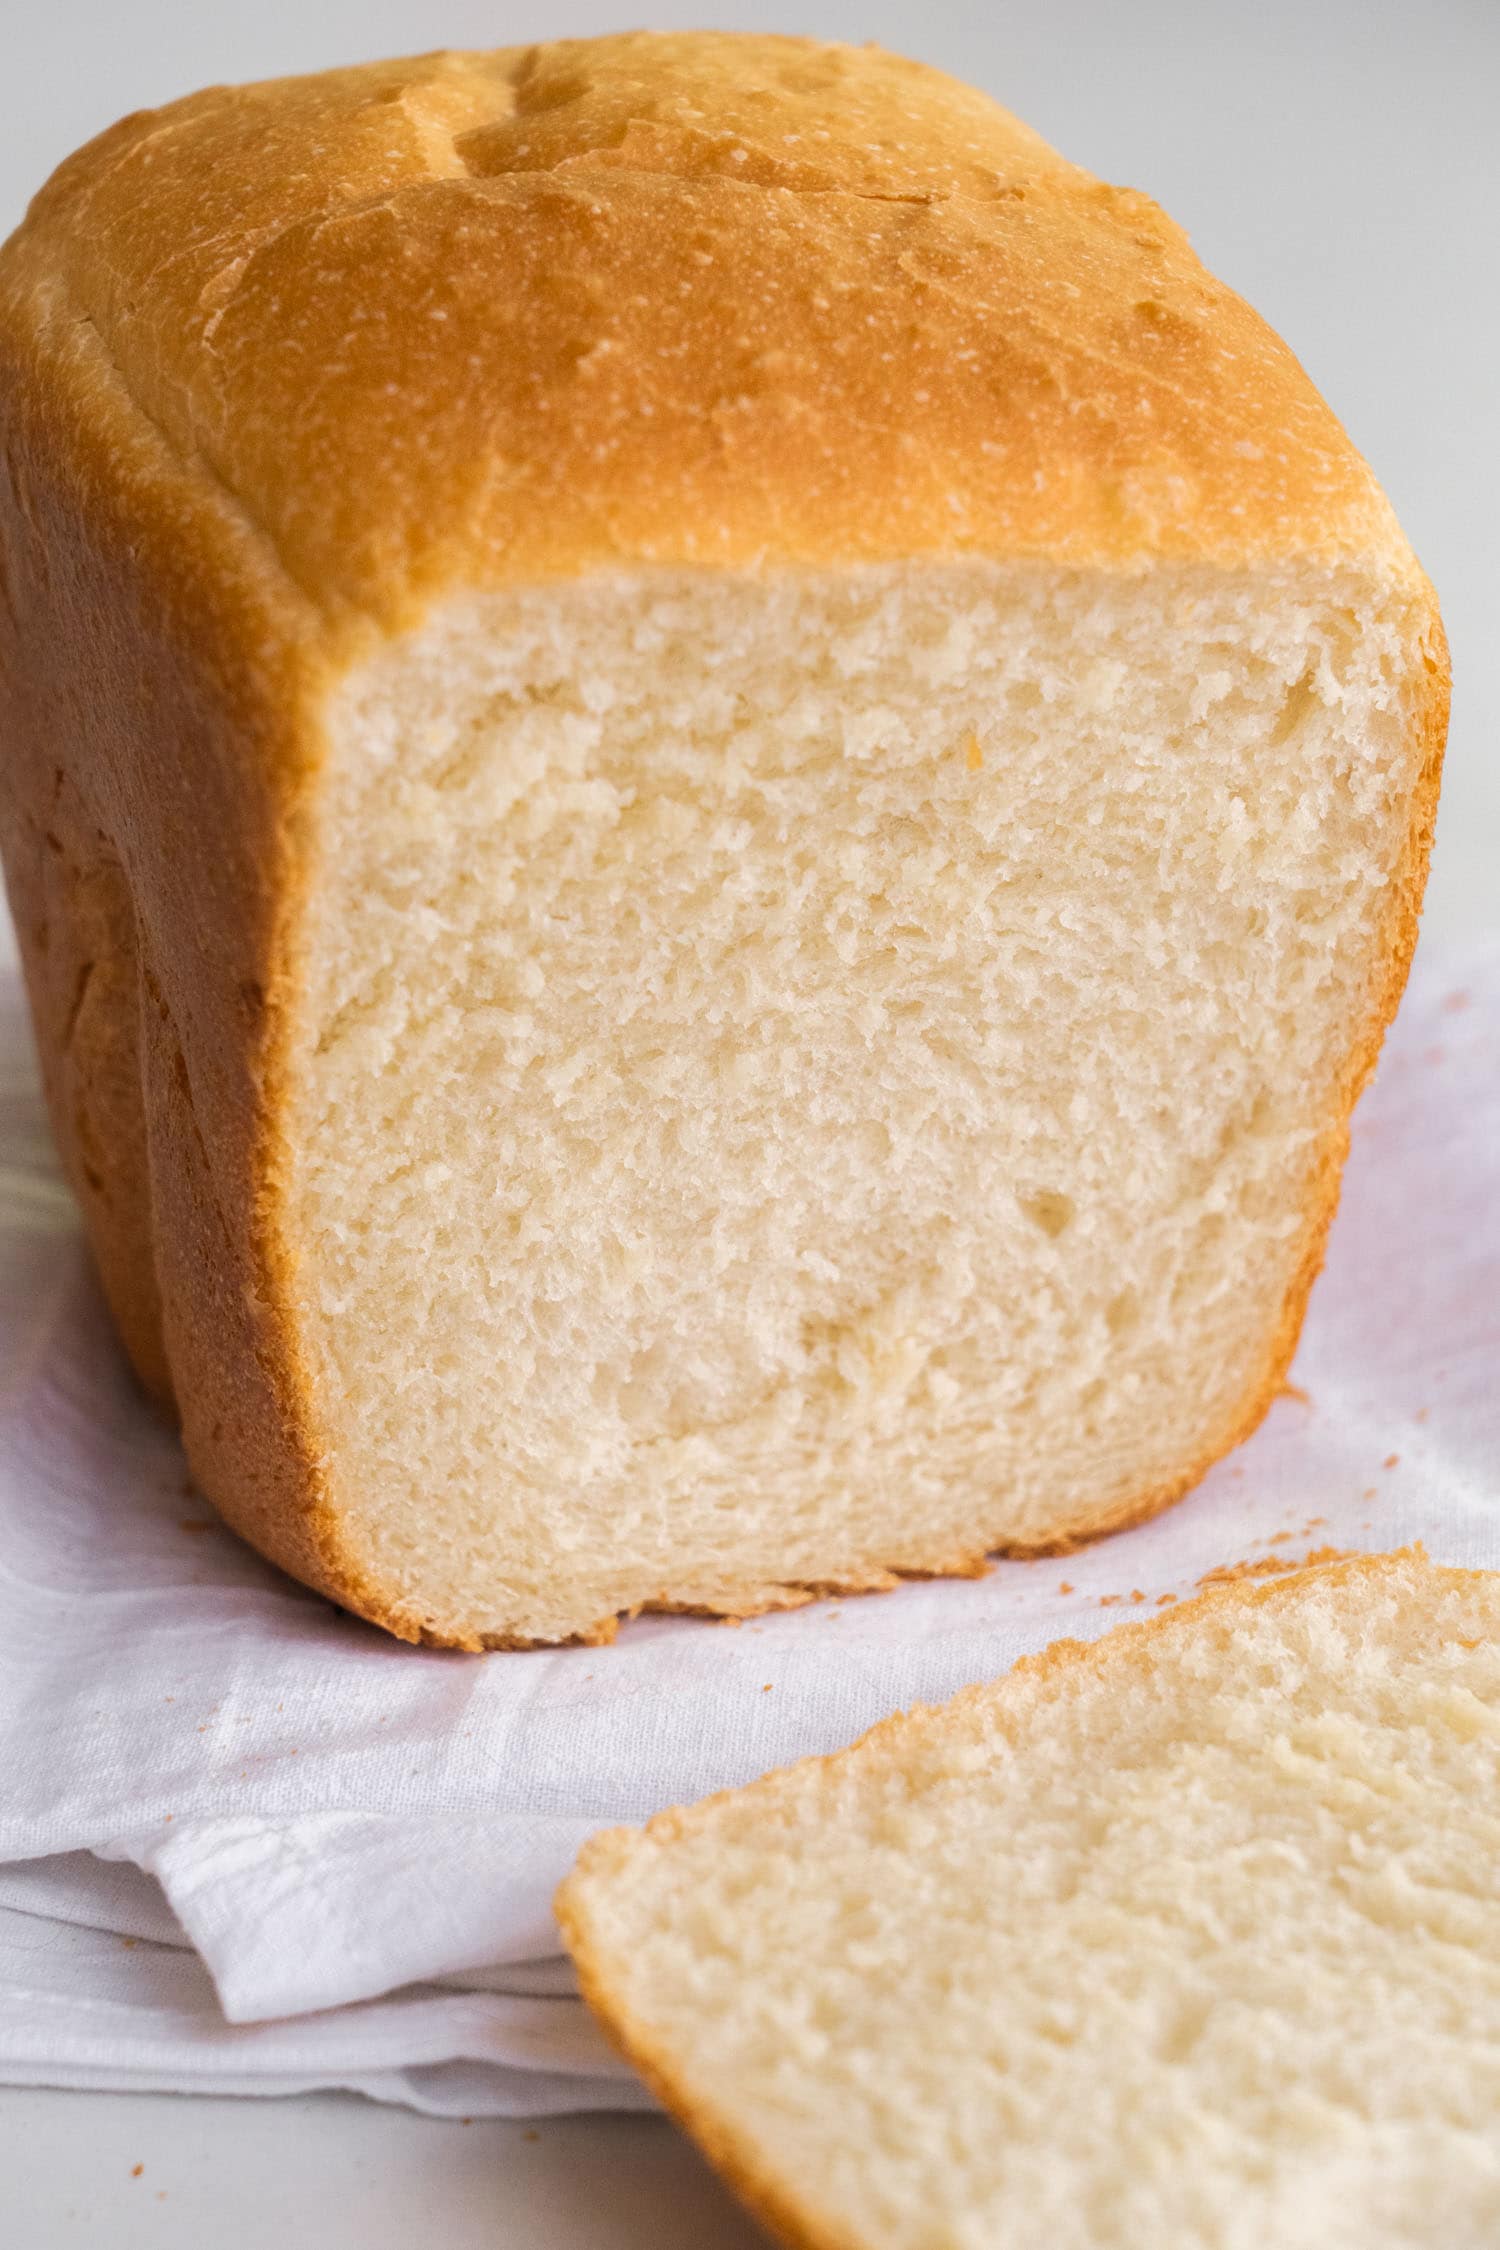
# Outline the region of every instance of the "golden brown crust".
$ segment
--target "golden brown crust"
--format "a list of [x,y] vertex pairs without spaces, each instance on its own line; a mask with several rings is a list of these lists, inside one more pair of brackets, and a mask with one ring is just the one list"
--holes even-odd
[[121,122],[62,165],[3,254],[9,318],[37,328],[90,320],[133,397],[181,458],[229,493],[286,574],[323,611],[405,622],[437,591],[570,577],[623,562],[749,567],[982,553],[1116,567],[1148,559],[1403,558],[1399,534],[1369,471],[1284,344],[1196,261],[1183,234],[1146,198],[1081,173],[985,98],[930,69],[872,50],[769,37],[631,34],[480,54],[442,54],[242,88],[218,88]]
[[[668,2053],[627,2007],[592,1936],[586,1888],[595,1876],[618,1866],[646,1839],[669,1841],[700,1825],[718,1804],[745,1792],[731,1789],[657,1815],[641,1830],[616,1828],[588,1840],[554,1900],[554,1911],[583,1997],[610,2040],[747,2208],[792,2250],[858,2250],[858,2238],[828,2215],[811,2209],[784,2179],[776,2176],[743,2128],[696,2092],[679,2056]],[[1432,1567],[1420,1546],[1325,1564],[1286,1575],[1273,1583],[1241,1580],[1214,1586],[1198,1597],[1135,1623],[1120,1626],[1090,1644],[1067,1638],[1017,1662],[1002,1680],[963,1689],[944,1706],[918,1706],[877,1723],[844,1750],[812,1757],[762,1777],[749,1790],[774,1789],[789,1776],[836,1764],[862,1748],[942,1723],[946,1712],[981,1699],[998,1711],[1000,1727],[1014,1740],[1019,1728],[1003,1707],[1012,1683],[1061,1678],[1079,1669],[1098,1675],[1120,1664],[1149,1668],[1161,1637],[1198,1630],[1207,1615],[1229,1626],[1248,1608],[1285,1606],[1313,1578],[1338,1586],[1415,1568],[1441,1582],[1493,1580],[1490,1572]]]
[[[1335,1096],[1299,1272],[1260,1386],[1220,1441],[1176,1479],[1054,1538],[1057,1550],[1162,1508],[1260,1420],[1288,1363],[1336,1195],[1350,1109],[1396,1002],[1414,934],[1447,700],[1435,605],[1370,474],[1283,344],[1196,263],[1181,233],[1144,198],[1081,174],[979,94],[898,57],[801,40],[636,35],[477,55],[445,54],[198,96],[124,120],[63,165],[0,255],[0,826],[55,1123],[120,1329],[147,1387],[177,1401],[194,1475],[232,1523],[284,1567],[401,1637],[463,1648],[505,1644],[402,1603],[354,1564],[324,1495],[313,1409],[290,1318],[290,1254],[280,1223],[284,1055],[326,691],[380,632],[410,625],[439,593],[653,564],[774,569],[968,553],[1130,570],[1157,560],[1351,559],[1409,588],[1434,644],[1420,730],[1427,760],[1366,1033]],[[896,1581],[875,1563],[839,1586],[749,1586],[714,1599],[730,1615]],[[932,1573],[982,1568],[980,1554],[923,1559]]]
[[[178,1408],[193,1472],[236,1527],[298,1575],[329,1584],[326,1513],[285,1344],[265,1186],[277,923],[288,899],[288,845],[317,674],[275,574],[254,563],[235,512],[175,459],[115,382],[90,329],[46,339],[0,316],[0,423],[6,446],[0,493],[0,739],[0,832],[55,1130],[124,1339],[146,1387]],[[88,1027],[96,998],[107,1003],[107,1021]]]

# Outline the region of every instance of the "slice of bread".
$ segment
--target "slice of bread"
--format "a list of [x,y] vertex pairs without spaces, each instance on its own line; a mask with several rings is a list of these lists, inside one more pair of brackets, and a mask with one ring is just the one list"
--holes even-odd
[[119,1325],[144,1380],[180,1414],[193,1474],[231,1522],[286,1567],[399,1634],[472,1648],[608,1634],[640,1606],[746,1611],[1071,1543],[1163,1507],[1258,1422],[1288,1365],[1337,1190],[1349,1115],[1400,991],[1417,924],[1448,701],[1436,603],[1368,469],[1292,357],[1145,197],[1092,180],[979,94],[891,55],[795,40],[684,33],[422,58],[198,96],[124,121],[62,166],[0,257],[0,830],[55,1124]]
[[1433,1568],[1412,1552],[1326,1567],[1271,1586],[1235,1585],[1091,1646],[1064,1641],[996,1683],[883,1723],[849,1750],[590,1842],[558,1898],[558,1915],[587,1997],[621,2047],[748,2203],[790,2244],[853,2250],[1491,2250],[1500,2239],[1500,1576]]

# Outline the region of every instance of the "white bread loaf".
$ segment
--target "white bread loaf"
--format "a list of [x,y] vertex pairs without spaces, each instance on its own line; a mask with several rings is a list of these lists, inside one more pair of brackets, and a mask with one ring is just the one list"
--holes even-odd
[[1434,1568],[1409,1554],[1331,1566],[1270,1587],[1240,1584],[1088,1646],[1064,1641],[995,1684],[882,1724],[851,1749],[589,1843],[557,1906],[585,1993],[609,2029],[735,2188],[787,2243],[830,2250],[1491,2250],[1500,2237],[1500,1577]]
[[392,63],[198,96],[124,121],[62,166],[0,256],[0,828],[56,1125],[118,1323],[144,1381],[176,1408],[200,1485],[267,1555],[395,1633],[468,1648],[607,1634],[641,1605],[739,1612],[1073,1542],[1162,1507],[1256,1424],[1286,1369],[1333,1205],[1350,1112],[1400,990],[1416,925],[1445,723],[1447,666],[1435,602],[1367,468],[1290,355],[1148,200],[1080,173],[978,93],[880,52],[761,37],[635,36]]

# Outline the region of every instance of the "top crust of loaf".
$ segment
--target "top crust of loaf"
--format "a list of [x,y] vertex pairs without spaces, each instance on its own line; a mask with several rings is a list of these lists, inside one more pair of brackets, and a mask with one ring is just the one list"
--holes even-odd
[[[200,493],[225,510],[325,652],[335,621],[406,625],[443,589],[548,581],[627,562],[738,568],[976,553],[1125,568],[1158,557],[1242,563],[1307,555],[1415,567],[1369,471],[1286,347],[1246,305],[1202,270],[1183,235],[1147,197],[1093,180],[975,90],[881,51],[759,35],[636,34],[482,53],[445,53],[200,94],[120,121],[60,167],[0,256],[0,351],[68,411],[73,444],[108,488],[124,422],[146,416]],[[164,486],[136,494],[155,531],[217,546]]]

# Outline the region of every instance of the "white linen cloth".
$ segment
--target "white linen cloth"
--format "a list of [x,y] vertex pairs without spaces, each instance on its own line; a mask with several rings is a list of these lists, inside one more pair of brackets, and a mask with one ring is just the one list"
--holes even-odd
[[1001,1564],[983,1581],[922,1583],[731,1627],[687,1618],[642,1618],[612,1646],[472,1657],[402,1647],[279,1576],[223,1530],[190,1488],[175,1438],[141,1401],[117,1354],[49,1148],[13,972],[0,970],[0,2072],[0,2082],[260,2094],[343,2086],[441,2112],[524,2114],[646,2101],[591,2027],[558,1959],[549,1898],[586,1834],[843,1743],[892,1710],[990,1676],[1063,1634],[1092,1636],[1240,1561],[1425,1541],[1435,1560],[1500,1567],[1500,937],[1461,956],[1421,961],[1357,1128],[1344,1199],[1289,1391],[1254,1438],[1165,1516],[1065,1559]]

